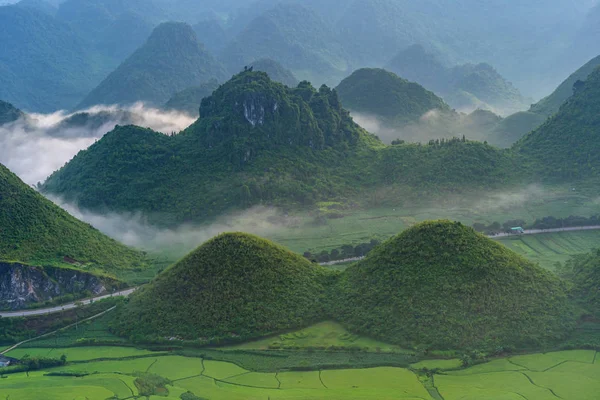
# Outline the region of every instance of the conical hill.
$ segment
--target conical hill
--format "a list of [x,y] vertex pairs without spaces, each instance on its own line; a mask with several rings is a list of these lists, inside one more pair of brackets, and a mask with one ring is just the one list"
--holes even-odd
[[268,241],[248,234],[232,233],[219,236],[204,244],[160,275],[151,283],[133,295],[128,303],[118,312],[114,328],[116,333],[136,338],[153,339],[177,338],[189,340],[207,340],[213,342],[228,340],[242,340],[292,328],[302,327],[323,318],[324,312],[325,283],[328,275],[324,269],[311,263],[302,257]]
[[393,238],[376,249],[364,260],[350,267],[342,277],[335,300],[338,319],[353,331],[402,345],[422,345],[445,349],[517,347],[539,346],[565,336],[572,327],[573,318],[563,285],[559,279],[497,243],[461,224],[448,221],[435,221],[420,224]]

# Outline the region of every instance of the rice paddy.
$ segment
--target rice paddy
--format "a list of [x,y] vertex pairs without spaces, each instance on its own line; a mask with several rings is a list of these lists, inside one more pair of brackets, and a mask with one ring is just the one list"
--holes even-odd
[[[461,369],[458,360],[428,360],[414,364],[409,368],[386,367],[303,371],[284,371],[265,373],[250,371],[233,363],[150,352],[128,348],[97,348],[97,354],[90,348],[55,349],[78,359],[63,367],[27,373],[5,374],[0,381],[0,398],[17,399],[54,399],[98,400],[139,398],[138,377],[142,374],[158,375],[169,380],[163,392],[148,399],[182,399],[184,394],[190,392],[198,398],[215,400],[246,399],[365,399],[488,400],[545,400],[556,399],[589,400],[596,399],[600,390],[600,364],[595,351],[574,350],[542,354],[520,355],[495,360],[466,369]],[[50,349],[32,349],[11,351],[13,357],[26,354],[46,355]],[[417,372],[424,368],[442,370],[431,379]],[[104,358],[107,354],[121,359],[93,361]]]

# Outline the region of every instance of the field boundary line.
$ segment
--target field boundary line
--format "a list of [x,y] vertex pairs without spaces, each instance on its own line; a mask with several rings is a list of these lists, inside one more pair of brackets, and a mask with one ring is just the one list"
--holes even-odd
[[517,362],[512,361],[510,357],[509,357],[505,359],[507,360],[507,361],[512,364],[521,368],[523,368],[528,371],[532,371],[527,367],[516,363]]
[[150,372],[150,370],[158,361],[158,359],[155,359],[148,367],[145,372],[147,374],[151,373]]
[[319,370],[319,379],[322,385],[325,389],[329,389],[328,388],[323,381],[322,376],[322,370]]
[[24,344],[46,337],[50,336],[59,332],[70,328],[77,325],[100,317],[117,308],[114,306],[100,313],[83,320],[61,328],[57,330],[23,341],[18,343],[7,349],[3,350],[0,354],[3,355],[19,347]]
[[520,393],[516,392],[509,392],[515,394],[521,397],[526,400],[530,400],[529,399]]
[[525,372],[519,372],[523,375],[529,380],[531,384],[535,386],[549,391],[552,395],[556,397],[556,398],[563,399],[563,398],[557,395],[551,388],[546,388],[548,387],[541,386],[535,383],[532,378],[528,376]]
[[278,383],[278,388],[276,389],[281,389],[281,386],[282,384],[278,376],[279,372],[278,370],[275,374],[275,379],[276,379]]
[[598,351],[596,351],[593,359],[592,364],[595,364],[596,363],[597,355],[598,355]]
[[135,397],[136,396],[133,390],[123,379],[118,379],[130,390],[132,397]]

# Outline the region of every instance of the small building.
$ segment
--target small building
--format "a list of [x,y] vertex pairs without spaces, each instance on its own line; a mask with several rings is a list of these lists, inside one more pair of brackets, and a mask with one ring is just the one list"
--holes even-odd
[[516,234],[524,234],[525,232],[525,230],[521,227],[515,227],[511,228],[511,233]]
[[12,362],[12,359],[1,356],[0,357],[0,368],[2,368],[10,366]]

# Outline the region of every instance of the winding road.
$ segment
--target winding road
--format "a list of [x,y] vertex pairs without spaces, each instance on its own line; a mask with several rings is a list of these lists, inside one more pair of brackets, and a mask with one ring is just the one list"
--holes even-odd
[[[140,287],[135,287],[129,289],[102,296],[86,299],[54,307],[39,309],[32,309],[7,312],[0,312],[0,318],[7,318],[24,317],[44,315],[56,313],[67,310],[76,308],[80,302],[85,306],[93,302],[112,297],[119,296],[128,296]],[[594,230],[600,230],[600,226],[587,226],[583,227],[573,227],[549,229],[542,230],[536,229],[526,230],[520,234],[504,233],[488,236],[493,239],[525,235],[533,235],[551,233]],[[327,266],[335,265],[353,261],[359,261],[365,257],[355,257],[352,258],[324,263],[320,264]]]
[[56,313],[72,309],[77,308],[79,304],[87,305],[97,301],[112,297],[121,296],[128,296],[138,288],[136,287],[106,295],[80,300],[79,301],[53,307],[40,309],[31,309],[7,312],[0,312],[0,318],[9,318],[24,317],[44,315]]

